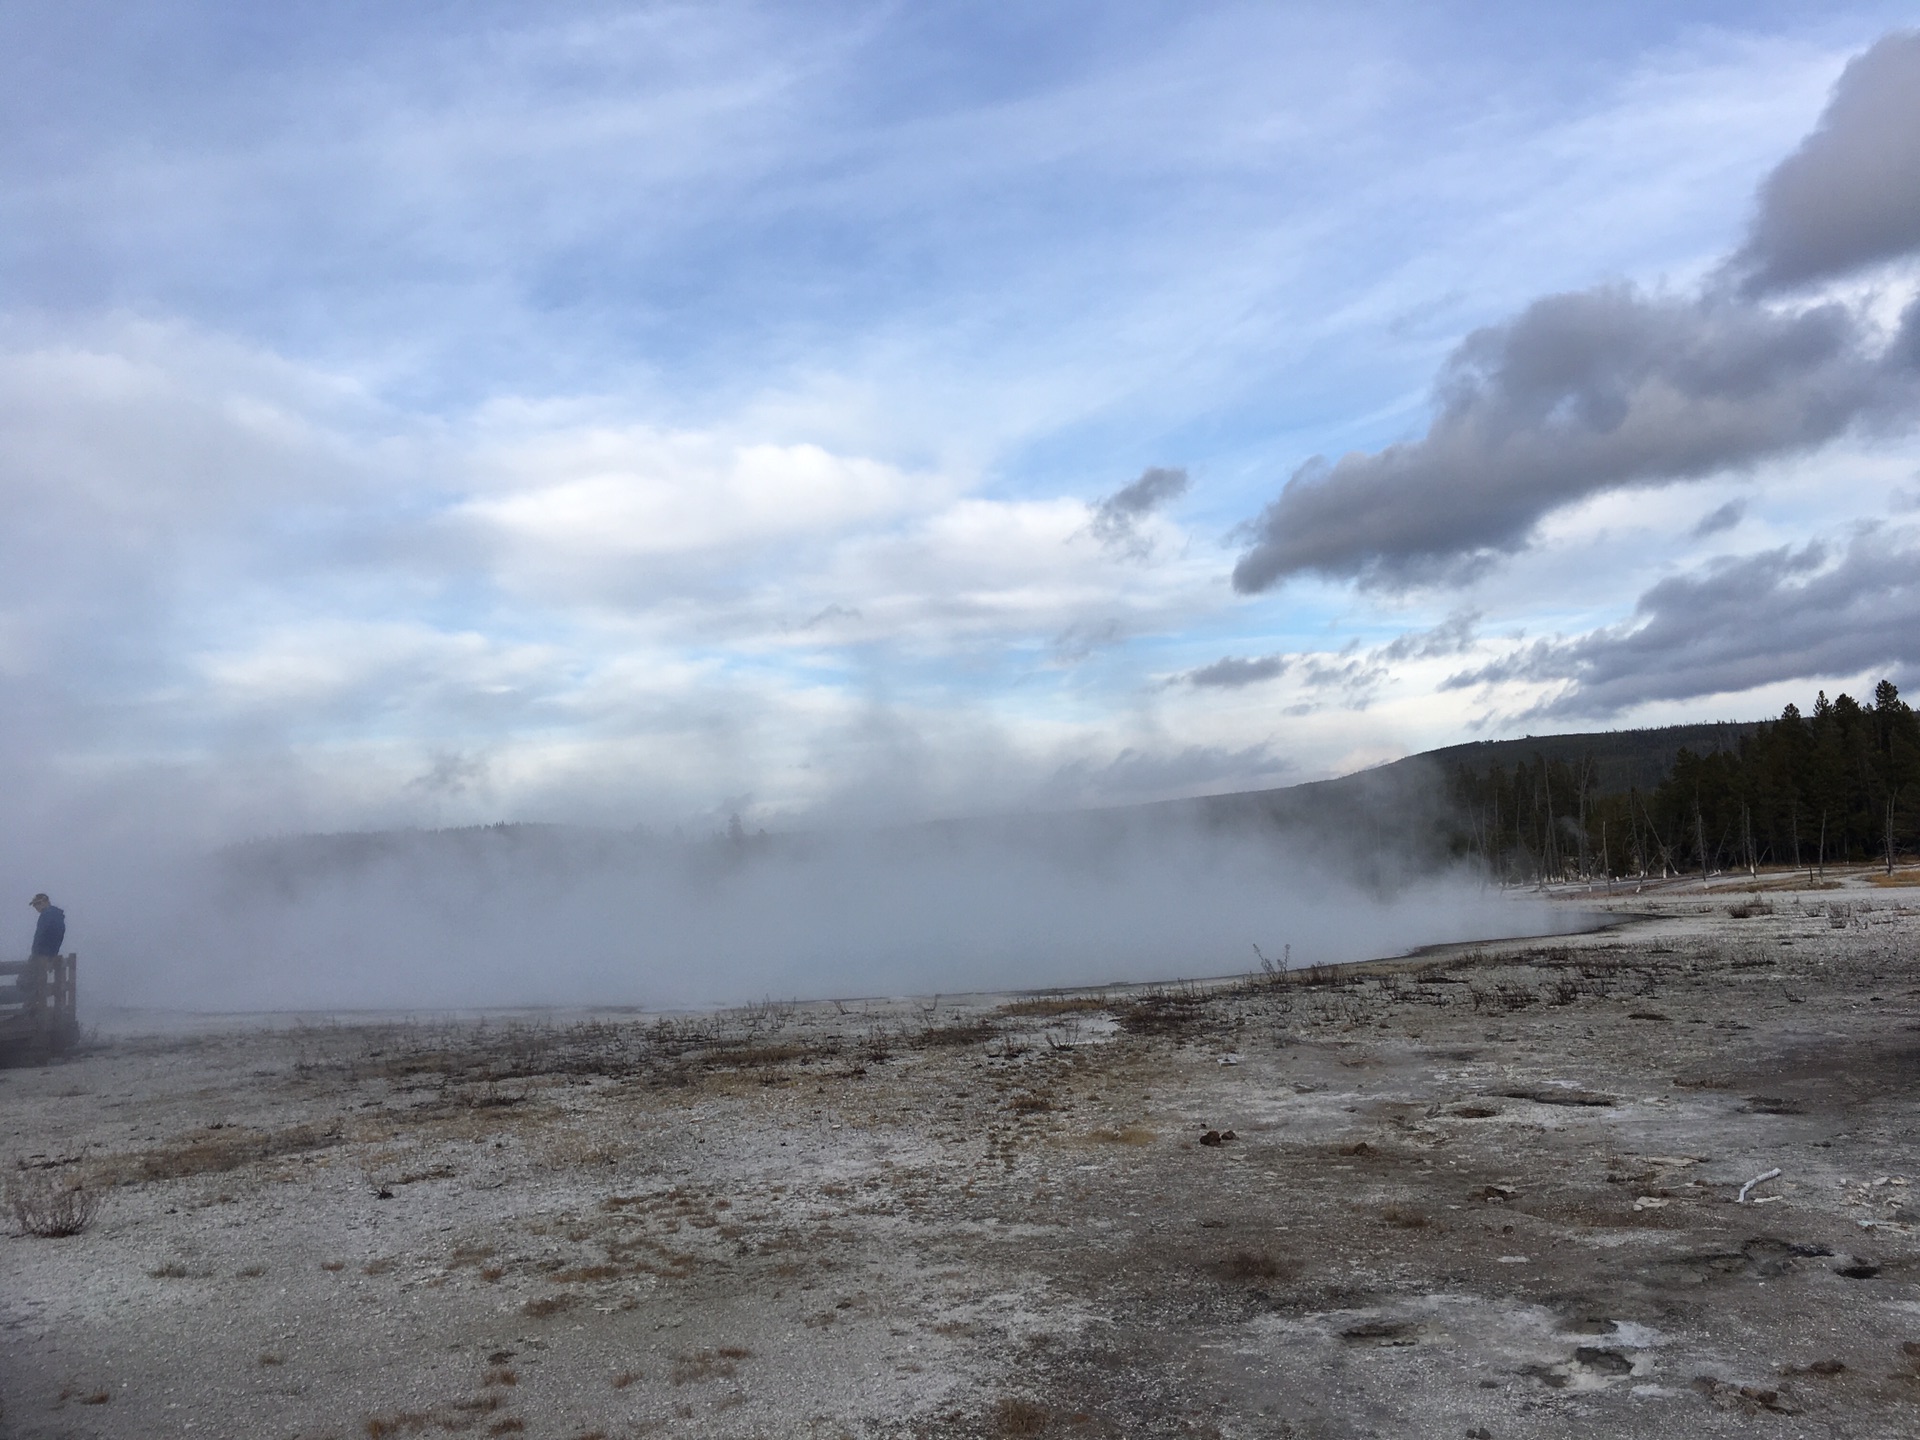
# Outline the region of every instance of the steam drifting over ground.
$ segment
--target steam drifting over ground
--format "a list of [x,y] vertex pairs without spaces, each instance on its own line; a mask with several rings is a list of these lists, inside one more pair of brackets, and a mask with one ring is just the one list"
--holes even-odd
[[301,838],[239,846],[119,885],[78,911],[93,999],[113,1004],[220,1010],[567,1005],[703,1006],[764,998],[936,993],[1162,980],[1243,972],[1290,949],[1295,965],[1360,959],[1445,940],[1544,932],[1566,924],[1543,905],[1505,899],[1463,872],[1356,875],[1307,833],[1227,825],[1153,811],[918,826],[900,830],[683,841],[629,833],[537,826]]

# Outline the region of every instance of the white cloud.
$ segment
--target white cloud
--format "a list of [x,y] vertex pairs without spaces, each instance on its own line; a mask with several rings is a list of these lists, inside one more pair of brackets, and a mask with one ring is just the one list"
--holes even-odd
[[937,477],[913,476],[872,459],[834,455],[814,444],[781,445],[730,440],[714,434],[666,433],[648,428],[558,425],[499,447],[481,447],[473,457],[477,493],[450,508],[449,519],[498,554],[505,573],[551,595],[591,594],[595,585],[645,592],[648,563],[705,557],[708,564],[782,564],[779,554],[757,562],[749,555],[815,544],[854,527],[873,525],[934,502],[953,487]]

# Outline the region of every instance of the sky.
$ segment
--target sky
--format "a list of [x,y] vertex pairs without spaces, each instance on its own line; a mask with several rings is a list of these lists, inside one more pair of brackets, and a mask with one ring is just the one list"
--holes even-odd
[[183,845],[302,831],[541,820],[693,830],[1096,806],[1309,781],[1464,739],[1774,714],[1790,699],[1920,677],[1920,31],[1897,4],[911,4],[75,3],[0,8],[0,777],[16,835],[163,831]]

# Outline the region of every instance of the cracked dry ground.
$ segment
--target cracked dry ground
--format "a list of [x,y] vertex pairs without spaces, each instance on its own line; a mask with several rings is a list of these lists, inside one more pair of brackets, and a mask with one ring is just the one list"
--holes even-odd
[[0,1431],[15,1437],[591,1435],[1905,1436],[1920,1432],[1920,1249],[1915,1240],[1916,916],[1890,891],[1841,906],[1825,896],[1777,894],[1757,906],[1681,899],[1609,933],[1447,952],[1287,982],[940,1004],[770,1006],[690,1021],[366,1026],[119,1042],[62,1065],[0,1078],[15,1179],[89,1183],[104,1199],[93,1227],[72,1239],[5,1238]]

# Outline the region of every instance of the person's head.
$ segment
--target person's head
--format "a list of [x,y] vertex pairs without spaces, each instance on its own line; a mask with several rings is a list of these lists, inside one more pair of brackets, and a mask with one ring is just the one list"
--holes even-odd
[[37,911],[43,911],[48,908],[51,902],[46,894],[42,892],[35,895],[28,904]]

